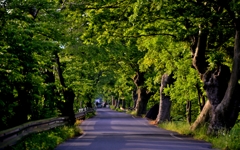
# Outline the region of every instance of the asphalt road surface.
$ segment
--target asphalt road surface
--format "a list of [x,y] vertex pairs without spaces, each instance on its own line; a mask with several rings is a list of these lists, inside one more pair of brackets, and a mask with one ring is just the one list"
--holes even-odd
[[85,120],[80,127],[84,130],[84,134],[78,137],[69,140],[59,145],[55,150],[207,150],[211,149],[211,144],[203,141],[195,140],[189,137],[179,135],[177,133],[158,128],[152,125],[149,125],[148,120],[141,118],[135,118],[130,115],[125,113],[117,112],[113,111],[108,108],[97,108],[97,115],[93,118]]

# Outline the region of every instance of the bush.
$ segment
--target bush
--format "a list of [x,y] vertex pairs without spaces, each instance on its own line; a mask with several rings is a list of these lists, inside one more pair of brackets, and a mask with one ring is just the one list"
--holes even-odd
[[88,113],[85,115],[85,119],[88,119],[93,117],[96,116],[96,112],[95,111],[93,112]]

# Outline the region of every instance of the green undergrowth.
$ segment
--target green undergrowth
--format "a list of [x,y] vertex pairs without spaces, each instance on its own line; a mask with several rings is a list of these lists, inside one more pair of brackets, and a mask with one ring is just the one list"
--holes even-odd
[[32,134],[20,140],[17,144],[10,148],[8,149],[13,150],[52,150],[58,145],[66,140],[71,138],[77,136],[81,135],[82,133],[78,126],[80,123],[79,124],[78,120],[74,126],[61,126],[50,130]]
[[116,107],[112,105],[111,104],[110,109],[120,112],[124,112],[131,115],[135,117],[139,117],[144,118],[145,116],[145,114],[143,114],[140,116],[138,116],[136,110],[132,110],[126,109],[124,110],[120,108],[114,108]]
[[93,117],[96,116],[96,111],[88,113],[85,115],[85,119],[88,119]]
[[184,122],[166,122],[168,123],[163,123],[159,124],[159,127],[169,130],[177,132],[184,135],[188,135],[192,136],[196,139],[203,140],[212,143],[213,148],[215,148],[225,150],[239,150],[240,148],[240,142],[239,144],[240,138],[240,124],[236,124],[233,129],[229,132],[228,133],[224,131],[219,132],[218,136],[211,136],[206,134],[207,132],[207,127],[203,127],[194,131],[194,132],[190,130],[190,126],[188,123]]
[[120,112],[126,112],[126,110],[119,108],[117,107],[116,109],[114,105],[110,105],[110,109]]

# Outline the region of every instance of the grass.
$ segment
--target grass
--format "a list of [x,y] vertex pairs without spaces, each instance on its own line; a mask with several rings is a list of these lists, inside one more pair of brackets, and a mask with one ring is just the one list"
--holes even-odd
[[[8,148],[10,150],[53,150],[56,146],[65,141],[68,139],[78,136],[82,134],[82,132],[78,126],[80,125],[83,120],[77,120],[74,126],[63,126],[57,127],[53,129],[46,131],[45,131],[38,133],[31,134],[20,140],[17,144],[13,146]],[[85,117],[85,119],[95,116],[95,112],[91,113],[88,113]]]
[[190,126],[190,125],[184,122],[177,121],[179,122],[165,122],[158,125],[159,127],[169,130],[178,132],[179,134],[190,135],[191,135],[191,131],[189,130]]
[[119,108],[117,107],[116,109],[114,105],[110,105],[110,109],[120,112],[126,112],[126,110]]
[[146,114],[141,114],[141,116],[137,115],[137,111],[135,110],[127,110],[126,113],[138,118],[140,117],[141,118],[145,118]]
[[46,131],[38,133],[35,133],[28,136],[19,141],[17,144],[12,147],[11,146],[11,150],[49,150],[53,149],[59,144],[65,141],[66,140],[79,135],[82,133],[80,129],[77,126],[77,124],[73,126],[65,126],[57,127],[53,129]]
[[126,113],[136,117],[140,117],[144,118],[145,116],[145,114],[143,114],[140,116],[138,116],[136,110],[132,110],[126,109],[124,110],[120,108],[115,108],[115,106],[114,105],[110,105],[110,109],[120,112],[126,112]]
[[127,110],[127,112],[125,113],[135,116],[137,116],[136,111],[132,110]]
[[169,122],[165,123],[162,123],[158,125],[160,127],[169,130],[177,132],[184,135],[190,135],[194,137],[196,139],[204,140],[213,144],[213,148],[216,148],[224,150],[239,150],[240,148],[240,142],[239,144],[240,138],[240,124],[236,124],[232,130],[228,133],[224,131],[219,132],[218,136],[211,136],[206,134],[207,130],[207,127],[203,127],[194,131],[194,132],[190,130],[190,125],[184,122]]

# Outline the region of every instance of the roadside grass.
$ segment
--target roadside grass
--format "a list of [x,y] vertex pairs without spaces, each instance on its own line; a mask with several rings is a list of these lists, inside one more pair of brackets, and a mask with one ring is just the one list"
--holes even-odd
[[132,115],[133,116],[137,116],[136,111],[132,110],[127,110],[127,112],[125,113]]
[[189,130],[190,126],[189,124],[184,122],[177,121],[175,122],[165,122],[158,124],[159,127],[169,130],[177,132],[180,134],[189,135],[191,135],[191,131]]
[[137,114],[136,110],[127,110],[126,113],[131,115],[137,118],[145,118],[146,114],[142,114],[141,116],[137,115]]
[[[53,150],[56,146],[65,141],[68,139],[81,135],[82,133],[81,129],[78,127],[82,122],[84,120],[77,120],[73,126],[66,126],[68,125],[57,127],[55,128],[50,130],[31,134],[23,138],[16,144],[11,147],[8,148],[8,150]],[[95,116],[96,115],[95,112],[91,112],[93,113],[87,113],[85,117],[85,119],[91,118]]]
[[124,112],[131,115],[135,117],[139,117],[144,118],[145,116],[145,114],[143,114],[140,116],[138,116],[136,110],[124,109],[126,110],[124,110],[120,108],[115,108],[115,106],[114,105],[110,105],[110,109],[120,112]]
[[114,105],[110,105],[110,109],[115,110],[115,106]]
[[76,136],[78,136],[82,134],[82,132],[78,127],[79,122],[77,122],[76,125],[72,126],[63,126],[57,127],[53,129],[46,131],[38,133],[34,133],[22,139],[15,145],[8,149],[15,150],[52,150],[58,145],[66,140]]
[[212,143],[213,148],[215,148],[225,150],[239,150],[240,148],[240,142],[239,144],[240,138],[240,123],[236,124],[230,132],[220,131],[218,135],[219,136],[215,136],[207,135],[207,128],[206,126],[196,130],[194,132],[190,130],[190,126],[188,123],[184,122],[178,122],[168,122],[159,124],[158,126],[165,129],[177,132],[180,134],[193,136],[193,138],[206,141]]
[[110,105],[110,109],[120,112],[126,112],[126,110],[119,108],[117,107],[116,109],[114,105]]

